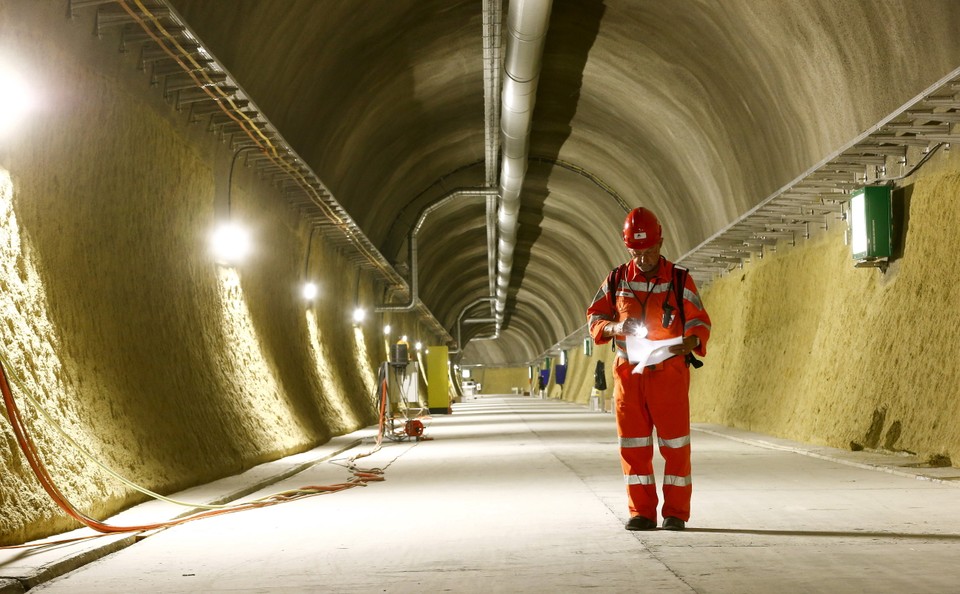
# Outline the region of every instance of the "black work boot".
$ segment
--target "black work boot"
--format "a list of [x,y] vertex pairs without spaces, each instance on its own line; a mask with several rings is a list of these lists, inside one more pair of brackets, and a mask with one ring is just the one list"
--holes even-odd
[[665,517],[663,521],[662,528],[666,530],[670,530],[679,531],[685,529],[685,522],[679,518],[673,517]]
[[626,530],[636,531],[651,530],[656,528],[656,522],[648,518],[641,516],[634,516],[629,519],[625,525]]

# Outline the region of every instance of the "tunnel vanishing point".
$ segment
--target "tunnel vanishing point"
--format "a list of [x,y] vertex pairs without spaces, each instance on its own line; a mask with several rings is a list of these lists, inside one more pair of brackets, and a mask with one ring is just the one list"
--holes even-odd
[[[373,424],[378,367],[399,337],[449,352],[449,399],[457,398],[463,369],[489,393],[529,392],[539,370],[565,365],[564,383],[552,376],[545,395],[586,404],[597,360],[612,363],[610,349],[585,347],[584,311],[609,269],[626,259],[619,233],[625,211],[642,204],[664,221],[665,256],[691,269],[714,323],[706,366],[693,372],[692,419],[833,447],[914,453],[931,465],[956,465],[960,459],[960,373],[955,357],[960,269],[960,158],[951,141],[960,138],[960,4],[951,0],[723,0],[513,0],[345,2],[330,0],[3,0],[0,4],[0,351],[13,394],[57,486],[78,508],[101,519],[145,499],[90,459],[151,490],[167,493],[233,474]],[[5,411],[0,427],[0,544],[18,544],[77,526],[52,503],[25,461]],[[891,188],[892,249],[881,265],[857,266],[851,254],[850,196],[869,185]],[[211,236],[228,224],[248,242],[245,259],[211,251]]]

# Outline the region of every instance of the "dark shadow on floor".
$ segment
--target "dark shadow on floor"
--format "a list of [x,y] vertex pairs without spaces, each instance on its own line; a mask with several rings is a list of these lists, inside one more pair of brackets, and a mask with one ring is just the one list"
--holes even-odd
[[689,527],[683,532],[692,533],[741,535],[768,536],[801,537],[854,538],[913,540],[948,541],[960,541],[960,534],[934,534],[864,531],[820,531],[798,530],[772,530],[728,528],[693,528]]

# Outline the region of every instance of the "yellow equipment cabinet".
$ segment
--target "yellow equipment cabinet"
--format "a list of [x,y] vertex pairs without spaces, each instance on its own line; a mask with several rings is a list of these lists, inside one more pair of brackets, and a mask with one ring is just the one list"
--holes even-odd
[[430,346],[427,352],[426,357],[427,398],[430,414],[449,414],[451,410],[448,364],[448,346]]

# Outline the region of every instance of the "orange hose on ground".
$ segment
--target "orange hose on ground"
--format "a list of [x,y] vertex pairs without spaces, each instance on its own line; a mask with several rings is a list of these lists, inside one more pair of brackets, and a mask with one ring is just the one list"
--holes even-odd
[[[347,482],[321,486],[309,486],[275,494],[264,499],[241,504],[228,508],[203,512],[174,520],[131,526],[112,526],[94,519],[76,509],[57,487],[40,457],[35,444],[27,432],[26,427],[12,394],[5,369],[0,360],[0,389],[8,416],[19,446],[40,484],[55,503],[68,515],[87,527],[102,533],[140,532],[175,526],[199,519],[263,507],[310,496],[336,492],[358,486],[366,486],[367,482],[384,481],[383,471],[378,469],[366,470],[350,467],[354,477]],[[381,420],[376,449],[369,452],[352,457],[351,462],[361,457],[370,455],[379,449],[382,437],[384,407],[381,404]],[[386,381],[381,384],[383,391],[383,401],[386,401]]]

